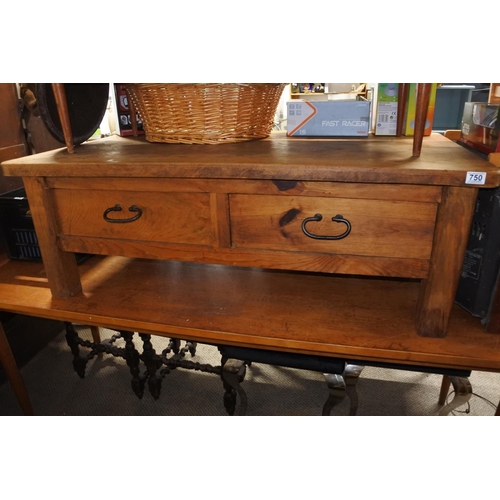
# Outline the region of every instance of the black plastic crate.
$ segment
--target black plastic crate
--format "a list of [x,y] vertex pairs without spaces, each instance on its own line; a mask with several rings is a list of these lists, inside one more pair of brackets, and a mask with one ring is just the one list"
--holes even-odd
[[[40,261],[42,260],[38,241],[30,211],[27,197],[24,188],[20,188],[0,195],[0,227],[2,231],[8,257],[12,259],[35,261]],[[76,254],[76,258],[78,263],[90,257],[90,254]]]
[[483,323],[488,322],[500,268],[500,188],[483,188],[479,190],[475,210],[456,297],[456,302],[473,315],[481,318]]

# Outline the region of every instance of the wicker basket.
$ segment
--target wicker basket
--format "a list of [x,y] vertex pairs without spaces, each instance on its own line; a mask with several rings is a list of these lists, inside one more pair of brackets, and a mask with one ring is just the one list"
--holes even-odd
[[142,121],[147,140],[153,142],[197,144],[211,144],[232,143],[264,138],[270,135],[278,103],[286,84],[170,84],[126,84],[125,88],[129,98],[136,109]]

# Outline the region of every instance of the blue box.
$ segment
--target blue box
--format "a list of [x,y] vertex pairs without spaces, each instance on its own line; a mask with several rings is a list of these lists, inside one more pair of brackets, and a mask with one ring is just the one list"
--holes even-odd
[[316,137],[330,136],[334,137],[359,136],[367,136],[369,132],[370,116],[370,101],[349,100],[317,101],[294,100],[287,103],[287,136]]

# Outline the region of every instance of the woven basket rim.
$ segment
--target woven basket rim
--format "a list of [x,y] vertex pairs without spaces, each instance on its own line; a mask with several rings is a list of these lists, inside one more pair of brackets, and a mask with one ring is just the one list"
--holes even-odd
[[204,82],[206,83],[200,82],[144,82],[142,83],[127,83],[122,85],[191,85],[189,86],[196,85],[196,86],[203,85],[240,85],[244,86],[253,85],[277,85],[275,86],[283,85],[287,85],[283,83],[273,82],[248,82],[244,83],[240,82],[241,83],[219,82]]
[[154,142],[188,142],[212,144],[216,143],[237,142],[268,137],[272,128],[274,115],[281,94],[286,84],[280,83],[240,83],[214,84],[162,83],[149,84],[123,84],[136,110],[141,117],[147,140]]

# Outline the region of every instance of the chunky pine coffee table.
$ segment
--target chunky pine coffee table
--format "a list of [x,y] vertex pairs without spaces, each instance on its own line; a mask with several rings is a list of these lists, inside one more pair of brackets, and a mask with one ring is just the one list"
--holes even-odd
[[[0,268],[0,309],[47,318],[208,343],[332,357],[365,363],[465,370],[500,370],[498,337],[453,303],[478,188],[499,186],[499,161],[486,162],[441,136],[425,137],[421,157],[411,157],[412,138],[376,138],[345,140],[300,140],[276,134],[269,139],[235,145],[203,146],[151,144],[142,139],[109,138],[78,146],[71,155],[66,148],[2,163],[2,175],[23,176],[44,263],[5,261]],[[74,257],[75,252],[98,254],[78,267]],[[26,397],[23,387],[15,380],[19,397]],[[137,365],[130,367],[136,377]]]
[[[140,140],[113,139],[83,145],[71,157],[63,150],[2,164],[5,173],[24,175],[46,265],[8,261],[0,269],[0,309],[38,316],[229,346],[322,356],[376,365],[445,370],[500,370],[500,357],[496,335],[486,333],[480,323],[452,302],[477,187],[494,187],[498,181],[498,169],[439,136],[428,138],[421,159],[410,158],[407,139],[354,141],[290,140],[278,135],[266,141],[223,147],[196,147],[152,145]],[[76,267],[71,251],[108,254]],[[26,408],[26,392],[15,378],[17,394]],[[137,365],[132,363],[133,382],[137,382]],[[441,329],[424,329],[435,320]],[[470,398],[470,384],[461,396]]]
[[267,140],[212,146],[150,144],[143,138],[110,138],[82,144],[70,155],[65,148],[1,163],[3,175],[23,177],[52,295],[61,300],[82,292],[81,280],[73,252],[153,259],[384,278],[406,278],[420,281],[418,300],[413,311],[415,334],[427,337],[445,337],[453,303],[478,189],[500,185],[500,169],[437,134],[425,139],[420,157],[411,156],[412,138],[370,138],[334,140],[293,139],[277,133]]

